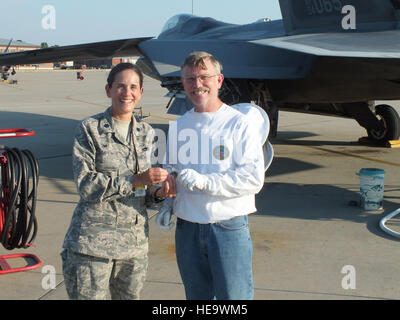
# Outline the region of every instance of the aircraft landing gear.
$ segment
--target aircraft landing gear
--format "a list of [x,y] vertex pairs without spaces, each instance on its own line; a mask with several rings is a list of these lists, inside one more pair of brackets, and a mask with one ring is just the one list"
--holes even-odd
[[[17,84],[17,80],[8,80],[10,73],[8,72],[10,68],[9,66],[6,67],[1,67],[0,74],[0,82],[3,82],[11,84]],[[11,73],[11,75],[15,75],[16,73],[15,69],[13,66]]]
[[391,106],[384,104],[378,105],[374,107],[370,102],[357,102],[355,103],[342,104],[344,110],[346,115],[354,119],[364,128],[365,128],[368,134],[368,139],[372,144],[379,145],[384,145],[391,140],[398,140],[400,135],[400,118],[396,110]]
[[375,142],[380,143],[384,143],[390,140],[398,140],[400,135],[400,118],[397,112],[394,108],[386,104],[382,104],[375,107],[375,113],[381,123],[381,128],[377,129],[373,128],[367,129],[368,137]]

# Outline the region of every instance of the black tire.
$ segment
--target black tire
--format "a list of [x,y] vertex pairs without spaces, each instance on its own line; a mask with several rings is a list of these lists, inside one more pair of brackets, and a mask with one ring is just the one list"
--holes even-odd
[[382,104],[375,107],[375,112],[377,116],[383,124],[384,130],[378,130],[370,129],[366,132],[368,132],[368,137],[373,140],[377,143],[385,143],[390,140],[398,140],[400,135],[400,118],[396,110],[392,106]]

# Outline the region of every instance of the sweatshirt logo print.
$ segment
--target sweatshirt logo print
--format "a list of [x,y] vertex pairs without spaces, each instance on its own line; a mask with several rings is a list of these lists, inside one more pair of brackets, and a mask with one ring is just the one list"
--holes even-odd
[[213,150],[213,156],[218,160],[224,160],[229,157],[230,152],[228,148],[227,147],[223,145],[218,145],[220,146],[216,146]]

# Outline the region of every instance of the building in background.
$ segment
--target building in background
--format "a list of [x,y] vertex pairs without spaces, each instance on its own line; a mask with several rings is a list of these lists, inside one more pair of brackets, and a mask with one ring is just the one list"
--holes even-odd
[[138,57],[134,56],[136,57],[117,57],[100,59],[90,60],[84,60],[74,61],[74,68],[77,69],[85,68],[108,69],[122,62],[129,62],[135,64],[138,58]]
[[[11,42],[10,47],[9,45],[7,53],[12,53],[29,50],[33,50],[40,49],[40,45],[37,45],[25,42],[21,40],[16,40]],[[15,66],[16,69],[52,69],[53,67],[53,63],[46,63],[42,64],[28,65],[23,65]],[[6,39],[0,38],[0,54],[6,53],[5,52],[5,51],[10,41],[10,39]]]
[[112,65],[114,66],[120,63],[127,62],[134,64],[135,64],[139,57],[135,56],[137,57],[116,57],[112,58]]

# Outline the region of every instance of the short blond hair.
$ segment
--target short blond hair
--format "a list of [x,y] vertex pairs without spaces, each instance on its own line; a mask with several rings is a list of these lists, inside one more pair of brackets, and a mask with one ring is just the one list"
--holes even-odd
[[181,71],[185,67],[197,68],[202,69],[206,69],[205,65],[204,60],[208,59],[214,65],[218,75],[222,72],[222,64],[211,54],[207,52],[203,51],[197,51],[189,54],[190,55],[186,58],[181,67]]

